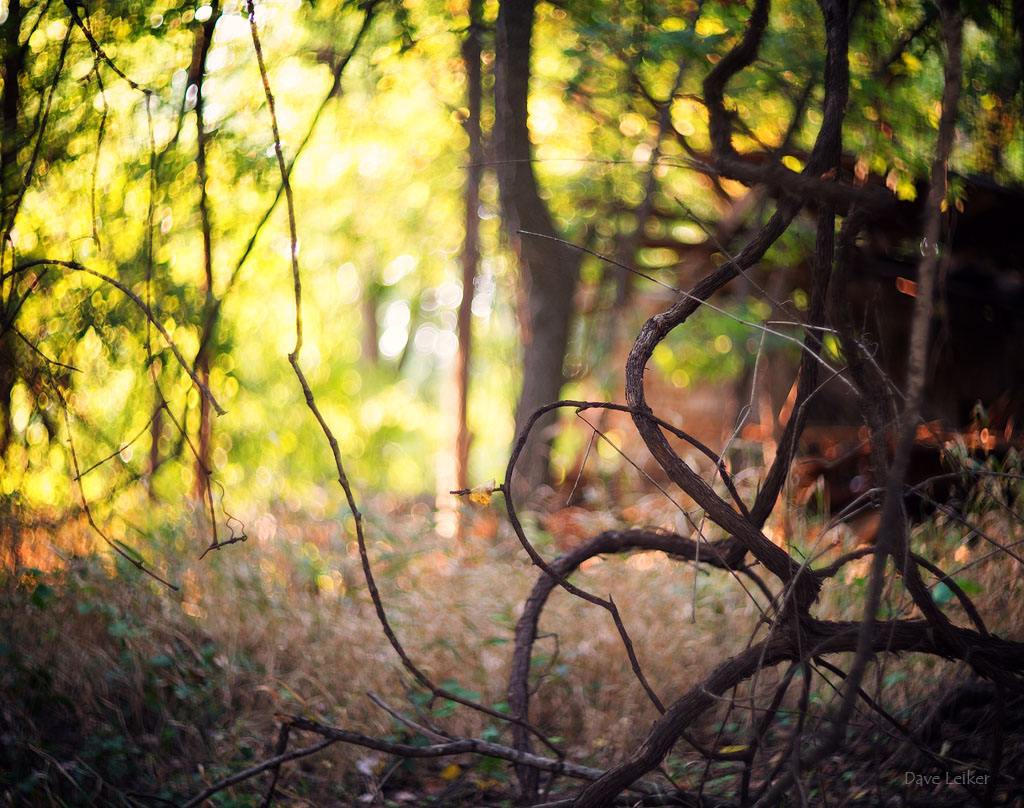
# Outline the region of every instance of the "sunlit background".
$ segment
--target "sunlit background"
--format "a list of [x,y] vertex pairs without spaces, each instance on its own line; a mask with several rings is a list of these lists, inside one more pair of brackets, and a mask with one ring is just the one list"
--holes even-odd
[[[330,453],[307,410],[286,360],[295,338],[287,219],[267,108],[244,7],[232,0],[223,6],[125,3],[88,8],[84,18],[102,50],[133,82],[115,75],[66,16],[43,5],[27,7],[31,78],[42,89],[27,103],[25,115],[49,115],[49,129],[10,239],[7,263],[41,257],[74,260],[120,281],[145,300],[189,363],[209,333],[208,386],[228,414],[213,418],[210,461],[220,518],[274,502],[320,514],[338,501]],[[456,311],[464,295],[472,295],[471,479],[501,478],[513,435],[513,414],[519,382],[518,279],[502,226],[494,171],[485,171],[480,210],[482,257],[473,290],[461,288],[462,201],[468,140],[464,130],[466,80],[459,49],[466,23],[464,6],[413,0],[377,11],[331,95],[332,73],[358,37],[364,13],[354,5],[270,1],[255,7],[287,161],[292,162],[306,339],[300,358],[358,489],[429,501],[454,486]],[[656,13],[657,26],[640,25],[629,9],[539,7],[529,120],[544,197],[566,237],[612,256],[636,230],[635,264],[666,285],[686,285],[708,264],[687,265],[686,248],[706,241],[706,229],[745,204],[741,234],[772,210],[738,184],[693,168],[709,147],[700,82],[745,25],[743,4],[682,5]],[[15,379],[0,465],[3,493],[30,508],[65,508],[77,500],[68,436],[76,445],[84,498],[113,513],[150,497],[177,504],[196,487],[191,449],[200,425],[200,394],[160,337],[125,296],[94,276],[51,266],[9,280],[23,298],[16,327],[58,365],[48,365],[12,336],[12,356],[30,370]],[[893,7],[872,22],[853,54],[847,149],[860,179],[878,178],[905,200],[916,197],[937,123],[941,70],[934,49],[914,43],[897,54],[895,83],[872,71],[890,46],[877,33],[905,34],[917,12]],[[790,133],[785,129],[804,92],[815,101],[817,64],[793,56],[820,52],[821,32],[804,23],[813,3],[777,4],[765,49],[767,65],[736,77],[727,100],[740,118],[735,144],[744,152],[785,148],[784,164],[798,170],[821,121],[813,102]],[[584,263],[569,354],[567,397],[616,397],[621,359],[638,324],[672,297],[655,283],[634,279],[636,306],[616,308],[617,269],[589,255]],[[716,312],[703,312],[682,338],[659,345],[652,363],[667,390],[681,394],[709,386],[731,400],[761,351],[787,348]],[[1022,150],[1006,105],[1016,103],[990,72],[1004,44],[991,31],[968,21],[964,117],[980,125],[963,131],[955,156],[959,171],[985,170],[998,179],[1021,176]],[[195,118],[197,87],[189,75],[196,25],[217,18],[202,84],[213,287],[205,281]],[[588,430],[572,427],[559,434],[552,464],[556,482],[575,472],[587,444]],[[800,267],[814,242],[804,224],[770,251],[761,269]],[[725,305],[748,320],[771,317],[770,306],[741,292]],[[807,303],[798,271],[779,290],[798,312]],[[636,227],[650,172],[656,180],[655,214]],[[665,98],[675,91],[667,130],[643,94]],[[154,378],[159,382],[175,420],[155,410]],[[717,432],[726,436],[738,406],[734,400]],[[51,87],[66,37],[70,39],[59,80]],[[55,389],[67,390],[68,425]],[[619,462],[606,446],[593,462]],[[483,130],[493,126],[493,110],[484,105]]]

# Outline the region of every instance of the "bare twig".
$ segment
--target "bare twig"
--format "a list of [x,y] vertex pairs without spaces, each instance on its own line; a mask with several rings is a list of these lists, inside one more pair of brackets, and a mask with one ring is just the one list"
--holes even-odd
[[228,777],[210,786],[199,794],[182,804],[180,808],[194,808],[221,791],[232,786],[250,779],[266,771],[278,769],[283,763],[316,754],[343,739],[329,737],[317,743],[273,757]]
[[304,399],[330,446],[338,479],[353,517],[362,569],[378,620],[390,644],[407,670],[436,697],[443,698],[470,708],[496,719],[516,723],[526,728],[557,754],[563,754],[540,730],[516,718],[458,695],[435,684],[410,657],[391,626],[371,567],[363,525],[363,518],[356,501],[354,492],[345,471],[338,442],[319,407],[299,362],[303,339],[301,281],[298,259],[298,242],[293,198],[277,123],[276,110],[255,18],[253,0],[249,0],[247,7],[249,16],[250,31],[271,119],[275,151],[287,206],[291,249],[290,253],[295,309],[295,345],[288,358],[303,393]]

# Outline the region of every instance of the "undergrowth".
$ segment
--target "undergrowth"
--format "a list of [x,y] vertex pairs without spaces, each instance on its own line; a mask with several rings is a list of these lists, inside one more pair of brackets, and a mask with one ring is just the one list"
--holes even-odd
[[[397,709],[467,735],[507,743],[507,727],[463,708],[433,701],[402,669],[378,626],[344,517],[314,522],[283,510],[253,516],[248,540],[200,560],[183,548],[203,546],[195,522],[158,517],[153,550],[180,591],[167,590],[108,553],[97,550],[82,523],[8,522],[0,610],[0,788],[8,805],[170,805],[273,753],[274,713],[292,713],[404,743],[427,742],[370,702],[370,691]],[[417,664],[445,687],[503,710],[515,622],[537,573],[491,511],[466,512],[468,530],[459,542],[437,534],[430,507],[381,501],[368,508],[374,567],[396,631]],[[573,580],[618,602],[645,673],[664,702],[674,700],[724,659],[751,642],[765,598],[742,579],[650,553],[588,561]],[[535,687],[530,719],[565,746],[571,759],[602,767],[629,751],[657,714],[634,677],[609,616],[557,590],[543,616],[534,655]],[[284,768],[276,805],[418,804],[499,804],[512,798],[510,768],[495,760],[407,761],[340,745]],[[947,569],[967,568],[955,579],[975,599],[993,634],[1024,640],[1020,565],[1008,577],[1005,558],[990,555],[990,541],[1020,542],[1022,526],[999,507],[975,509],[973,531],[942,512],[914,530],[914,544]],[[966,673],[960,665],[912,655],[902,659],[878,658],[869,690],[891,715],[905,721]],[[750,733],[755,693],[771,692],[782,673],[767,669],[733,701],[705,718],[700,727],[701,741],[714,749],[740,748]],[[821,521],[794,511],[784,527],[792,548],[823,566],[858,539],[842,526],[823,534]],[[738,766],[725,760],[708,768],[682,743],[664,769],[682,787],[728,788]],[[867,565],[854,564],[826,587],[816,612],[825,618],[855,615]],[[675,528],[676,513],[652,498],[633,506],[630,520]],[[262,780],[258,778],[215,795],[210,805],[238,806],[258,803]],[[836,695],[817,678],[809,695],[812,711],[826,717]],[[856,791],[862,748],[854,746],[838,774]],[[883,606],[889,615],[913,616],[905,596],[892,591]],[[558,554],[560,540],[537,527],[537,546],[549,558]],[[967,619],[941,583],[934,594],[959,624]],[[793,699],[781,704],[773,733],[786,734]],[[865,720],[861,737],[869,750],[877,729]]]

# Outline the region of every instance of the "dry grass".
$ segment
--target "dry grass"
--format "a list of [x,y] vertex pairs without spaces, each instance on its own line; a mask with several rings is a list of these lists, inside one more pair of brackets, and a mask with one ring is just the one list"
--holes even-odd
[[[198,562],[183,550],[203,544],[190,523],[163,527],[158,552],[182,591],[171,593],[116,564],[108,554],[90,555],[88,536],[77,523],[20,532],[20,570],[13,576],[9,545],[2,601],[5,667],[0,716],[11,774],[0,780],[12,800],[42,801],[42,795],[76,805],[91,788],[108,804],[136,804],[127,792],[156,793],[174,800],[262,757],[273,739],[275,712],[300,713],[373,735],[401,737],[404,730],[365,697],[371,690],[402,710],[424,701],[379,630],[344,519],[310,523],[293,514],[272,513],[249,519],[250,540]],[[490,706],[504,702],[514,626],[536,574],[512,537],[487,514],[478,514],[465,542],[458,546],[433,532],[430,508],[375,505],[369,529],[375,569],[396,632],[416,662],[435,680],[473,692]],[[696,569],[656,553],[593,560],[575,576],[579,585],[618,602],[646,673],[663,700],[672,701],[699,681],[712,667],[749,644],[757,631],[760,596],[726,573]],[[562,738],[574,760],[603,766],[627,753],[657,714],[636,682],[608,614],[556,590],[545,612],[535,653],[538,686],[531,718],[548,732]],[[375,755],[340,746],[294,767],[285,783],[284,804],[346,804],[373,790],[389,770]],[[973,565],[962,577],[994,633],[1024,640],[1022,569],[994,555]],[[963,669],[936,659],[880,659],[871,689],[892,712],[904,715]],[[962,541],[964,528],[943,518],[917,530],[914,542],[947,570],[980,559],[991,549],[984,540]],[[828,584],[816,613],[823,617],[857,618],[862,570],[851,564],[850,574]],[[819,528],[798,515],[789,518],[789,538],[799,551],[831,560],[853,540],[840,531],[812,539]],[[750,722],[749,699],[708,716],[700,731],[713,743],[742,742]],[[436,723],[462,734],[507,738],[502,728],[472,711],[433,705]],[[389,773],[389,789],[409,779],[435,793],[450,785],[440,763]],[[997,509],[980,516],[978,527],[998,541],[1020,541],[1022,526]],[[646,524],[674,525],[674,512],[653,499],[641,503]],[[250,804],[255,782],[219,796],[220,805]],[[681,747],[672,765],[684,782],[700,776]],[[766,671],[741,696],[771,691],[781,672]],[[893,614],[911,614],[905,595],[894,590],[887,604]],[[549,558],[557,553],[554,539],[538,533],[538,543]],[[821,687],[819,711],[827,711],[830,693]],[[502,771],[487,773],[488,784],[501,786]],[[948,604],[955,621],[967,624],[961,609]]]

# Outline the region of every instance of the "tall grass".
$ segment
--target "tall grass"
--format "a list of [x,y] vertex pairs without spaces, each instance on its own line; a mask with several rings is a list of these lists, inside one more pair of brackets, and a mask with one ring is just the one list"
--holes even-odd
[[[9,519],[2,588],[2,743],[0,784],[12,804],[156,804],[141,794],[176,800],[265,756],[273,743],[275,713],[298,713],[377,736],[408,740],[411,733],[369,701],[371,691],[403,711],[428,711],[437,724],[460,734],[508,740],[505,728],[466,708],[430,703],[385,641],[369,599],[345,517],[313,522],[283,510],[248,518],[250,540],[198,561],[203,538],[194,522],[157,513],[150,518],[154,560],[181,589],[172,593],[101,550],[80,521],[26,526]],[[431,677],[493,706],[504,703],[515,622],[537,574],[510,535],[487,512],[470,514],[470,526],[461,544],[437,535],[427,506],[380,504],[368,508],[374,569],[395,630],[411,655]],[[645,673],[664,702],[672,701],[755,636],[765,599],[743,580],[653,553],[591,560],[573,580],[619,604]],[[530,718],[563,742],[574,760],[604,766],[629,751],[657,714],[632,673],[609,615],[556,590],[544,614],[534,654],[536,691]],[[462,761],[454,770],[444,762],[396,766],[375,753],[338,746],[290,767],[283,780],[282,805],[346,804],[378,798],[381,785],[390,794],[446,793],[465,780],[500,794],[509,775],[504,767]],[[1022,573],[997,554],[975,564],[956,579],[971,592],[995,634],[1024,640]],[[907,714],[941,682],[963,673],[955,666],[929,657],[879,660],[873,694],[894,713]],[[942,515],[915,530],[914,544],[948,570],[976,561],[992,548]],[[753,716],[742,696],[774,688],[780,672],[766,671],[730,706],[725,703],[698,728],[709,744],[742,743]],[[790,513],[784,538],[799,552],[830,560],[856,540],[841,528],[820,536],[821,524]],[[817,615],[857,619],[864,570],[855,564],[826,586]],[[1021,523],[994,508],[979,515],[977,527],[1000,542],[1020,541]],[[252,805],[260,780],[218,794],[215,805]],[[681,744],[671,764],[683,782],[703,776]],[[637,522],[672,525],[673,510],[651,503]],[[912,614],[908,599],[895,589],[885,604],[894,616]],[[549,558],[557,554],[556,538],[537,531],[538,545]],[[833,696],[826,686],[814,685],[823,712]],[[967,624],[961,609],[952,601],[946,606],[955,621]]]

